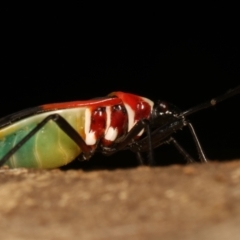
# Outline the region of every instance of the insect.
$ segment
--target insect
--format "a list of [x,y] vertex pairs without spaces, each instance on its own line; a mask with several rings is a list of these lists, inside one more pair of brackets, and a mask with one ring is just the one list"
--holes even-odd
[[154,165],[153,149],[165,143],[172,143],[186,159],[189,163],[195,161],[172,136],[174,132],[186,126],[189,128],[196,146],[201,163],[207,161],[192,124],[185,117],[206,108],[211,107],[228,98],[240,93],[240,86],[239,86],[216,98],[189,109],[185,111],[181,111],[173,105],[159,100],[154,102],[146,98],[138,96],[133,94],[121,92],[113,92],[106,97],[90,100],[51,104],[44,105],[24,110],[10,115],[0,119],[0,166],[7,165],[11,168],[23,167],[30,168],[54,168],[65,165],[72,161],[78,157],[82,160],[88,160],[97,151],[101,152],[106,155],[110,155],[120,150],[128,149],[134,151],[140,163],[143,163],[142,152],[148,152],[148,160],[150,165]]

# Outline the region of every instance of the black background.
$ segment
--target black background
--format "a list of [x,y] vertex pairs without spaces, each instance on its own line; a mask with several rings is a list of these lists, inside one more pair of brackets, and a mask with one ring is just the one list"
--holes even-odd
[[[0,117],[27,108],[47,103],[89,99],[106,95],[113,91],[126,91],[153,99],[162,99],[173,103],[184,110],[217,96],[238,85],[240,77],[240,58],[238,17],[234,12],[234,6],[228,11],[225,7],[195,6],[159,6],[99,5],[87,6],[75,0],[71,3],[51,5],[14,5],[1,8],[1,90],[2,96]],[[222,103],[211,109],[202,111],[189,117],[194,126],[205,151],[209,159],[232,159],[240,157],[240,141],[239,112],[240,96],[236,96]],[[108,158],[97,155],[89,162],[107,166],[128,166],[137,164],[132,153],[120,153]],[[163,146],[155,153],[160,164],[168,164],[180,161],[184,162],[174,148],[167,146]],[[176,133],[176,138],[196,157],[196,153],[190,137],[187,130]]]

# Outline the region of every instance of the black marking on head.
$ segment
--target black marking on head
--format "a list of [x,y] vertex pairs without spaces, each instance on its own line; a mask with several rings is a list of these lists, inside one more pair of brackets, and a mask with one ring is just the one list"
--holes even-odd
[[175,120],[180,115],[181,111],[181,110],[174,105],[165,101],[157,100],[154,104],[153,110],[151,116],[151,122],[155,125],[159,125],[168,123]]

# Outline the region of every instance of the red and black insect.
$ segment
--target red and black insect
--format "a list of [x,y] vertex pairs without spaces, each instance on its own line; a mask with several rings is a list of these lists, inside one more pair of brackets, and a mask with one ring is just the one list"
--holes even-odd
[[61,166],[66,164],[78,157],[82,160],[88,160],[96,151],[101,152],[105,155],[110,155],[121,150],[129,149],[135,153],[140,163],[143,163],[142,152],[148,152],[148,161],[150,165],[155,165],[153,150],[163,144],[168,143],[172,143],[189,163],[195,161],[183,148],[172,135],[175,132],[187,126],[191,133],[198,152],[200,161],[205,162],[207,161],[192,124],[185,117],[206,108],[214,106],[218,103],[230,97],[240,93],[240,86],[216,98],[185,111],[181,111],[172,104],[160,100],[153,102],[146,98],[129,93],[115,92],[106,97],[92,100],[42,105],[42,106],[25,110],[0,119],[0,166],[6,164],[10,167],[53,168]]

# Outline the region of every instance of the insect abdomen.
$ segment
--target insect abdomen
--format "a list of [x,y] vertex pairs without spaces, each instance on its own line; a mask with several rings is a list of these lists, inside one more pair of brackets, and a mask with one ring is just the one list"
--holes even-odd
[[[35,168],[54,168],[65,165],[77,157],[81,152],[81,150],[73,140],[69,137],[57,126],[55,122],[50,121],[38,132],[23,145],[5,164],[12,168],[20,167]],[[22,120],[11,125],[1,130],[0,135],[0,159],[10,150],[25,136],[40,122],[51,113],[45,112]],[[83,132],[84,124],[84,116],[85,108],[74,109],[70,109],[54,111],[53,113],[58,113],[68,121],[79,133]]]

